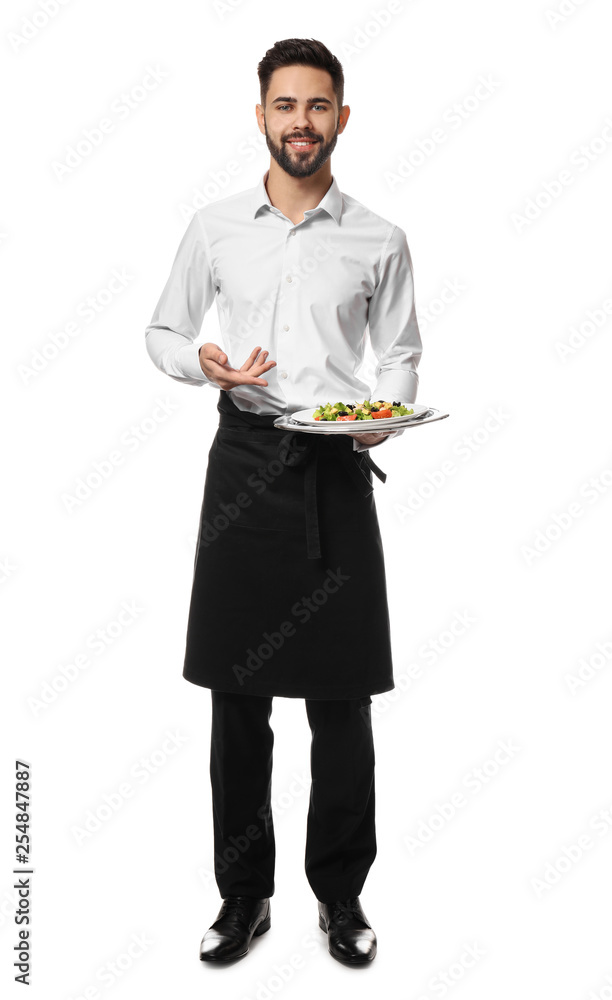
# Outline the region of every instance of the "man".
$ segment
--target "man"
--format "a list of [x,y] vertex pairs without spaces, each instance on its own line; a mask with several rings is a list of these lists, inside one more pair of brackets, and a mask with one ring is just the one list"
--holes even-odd
[[[371,695],[394,689],[384,559],[373,493],[372,472],[385,479],[368,450],[403,431],[336,434],[285,433],[272,425],[276,417],[329,402],[365,400],[411,403],[416,399],[421,342],[414,307],[411,260],[404,231],[342,192],[331,172],[331,154],[349,119],[341,64],[321,42],[307,38],[277,41],[258,65],[261,102],[255,109],[271,155],[269,170],[254,188],[228,196],[195,212],[179,246],[170,275],[146,332],[147,351],[158,368],[177,381],[218,388],[219,425],[209,453],[195,562],[183,677],[212,691],[210,770],[215,848],[215,877],[224,904],[200,945],[201,960],[226,961],[246,955],[253,936],[268,931],[274,887],[275,845],[271,806],[273,732],[269,724],[274,696],[304,698],[311,732],[311,786],[304,870],[318,902],[319,923],[334,958],[351,963],[368,962],[376,955],[376,937],[358,899],[376,852],[374,770]],[[223,344],[195,345],[204,316],[216,297]],[[367,326],[377,361],[374,391],[354,373],[362,360]]]

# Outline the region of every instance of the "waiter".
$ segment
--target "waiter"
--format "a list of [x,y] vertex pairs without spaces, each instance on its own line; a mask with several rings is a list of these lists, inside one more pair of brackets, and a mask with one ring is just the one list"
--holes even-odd
[[[258,64],[261,99],[255,113],[271,155],[269,168],[256,185],[196,210],[179,245],[170,274],[145,335],[147,351],[158,369],[179,382],[218,389],[219,423],[209,451],[189,613],[183,677],[212,691],[210,775],[212,791],[216,881],[224,903],[199,947],[201,960],[227,961],[247,954],[252,937],[270,929],[270,899],[274,893],[275,844],[271,805],[273,732],[270,726],[273,696],[304,698],[311,734],[311,787],[306,835],[305,873],[318,902],[319,927],[327,933],[329,953],[343,962],[368,962],[376,955],[376,937],[358,898],[376,853],[374,763],[370,696],[394,689],[384,558],[373,492],[373,476],[387,478],[370,457],[370,449],[403,432],[327,434],[282,431],[272,425],[276,417],[329,402],[384,401],[409,404],[416,399],[421,342],[415,311],[411,259],[404,231],[340,190],[329,158],[349,119],[341,64],[321,42],[309,38],[278,41]],[[216,299],[222,344],[195,345],[205,314]],[[357,377],[367,327],[377,362],[374,387]]]

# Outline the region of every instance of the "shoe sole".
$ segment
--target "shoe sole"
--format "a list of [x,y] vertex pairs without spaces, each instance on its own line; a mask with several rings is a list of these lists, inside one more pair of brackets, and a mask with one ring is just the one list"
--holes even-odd
[[[348,965],[354,965],[363,964],[373,960],[376,956],[376,952],[370,955],[360,956],[352,959],[335,954],[328,946],[328,951],[336,960]],[[319,913],[319,926],[328,937],[328,935],[326,924],[322,916]]]
[[[200,954],[200,961],[206,961],[229,962],[244,957],[250,952],[248,947],[243,953],[220,957],[212,955]],[[257,927],[253,933],[253,937],[261,935],[270,929],[271,925],[271,915],[268,915]]]

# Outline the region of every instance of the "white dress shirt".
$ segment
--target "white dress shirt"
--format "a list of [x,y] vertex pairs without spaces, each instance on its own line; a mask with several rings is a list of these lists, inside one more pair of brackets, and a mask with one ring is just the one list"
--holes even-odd
[[[405,232],[340,190],[335,178],[316,208],[306,210],[302,221],[295,224],[270,202],[265,185],[268,170],[256,186],[221,199],[195,211],[182,238],[167,281],[145,333],[148,354],[159,369],[177,381],[220,388],[201,368],[196,343],[206,313],[216,298],[221,338],[211,337],[227,354],[230,367],[240,368],[255,347],[260,346],[277,365],[263,374],[269,385],[239,385],[229,391],[238,408],[260,414],[286,414],[336,401],[387,400],[409,404],[416,399],[422,345],[415,310],[412,265]],[[367,333],[377,361],[373,388],[355,374],[363,359]],[[368,450],[353,438],[355,451]],[[373,421],[367,431],[377,429]]]

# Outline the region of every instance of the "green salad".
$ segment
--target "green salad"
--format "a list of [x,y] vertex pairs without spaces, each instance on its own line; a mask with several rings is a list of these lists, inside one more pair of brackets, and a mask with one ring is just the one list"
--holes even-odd
[[400,402],[374,401],[365,400],[361,403],[347,404],[340,402],[321,405],[313,413],[313,419],[322,421],[365,420],[383,419],[413,414],[414,410],[408,408]]

